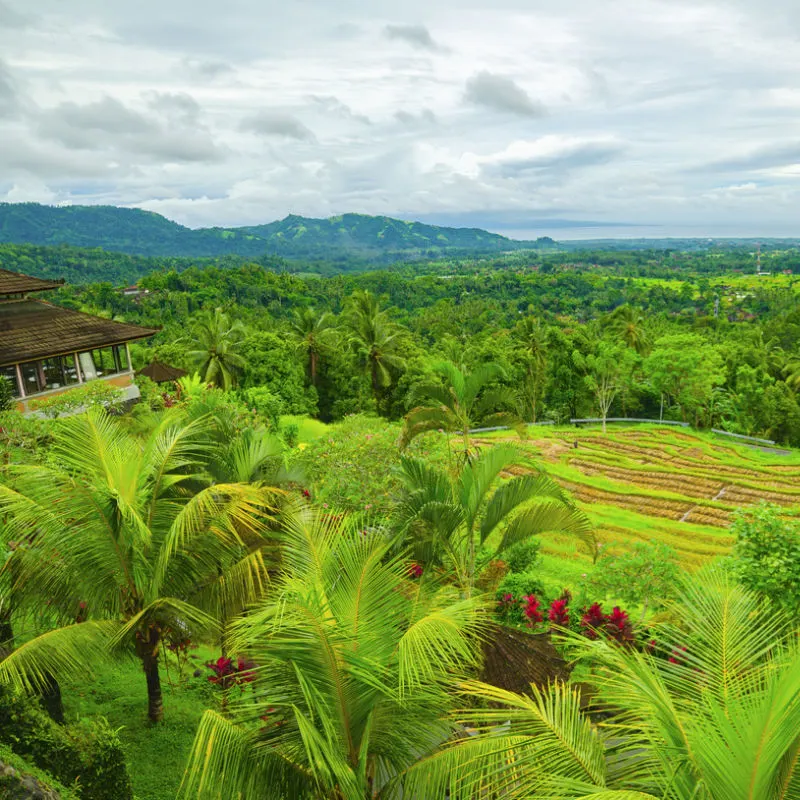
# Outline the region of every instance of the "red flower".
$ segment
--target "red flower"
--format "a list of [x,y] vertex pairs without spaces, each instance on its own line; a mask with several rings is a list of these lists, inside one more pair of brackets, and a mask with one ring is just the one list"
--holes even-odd
[[548,613],[548,618],[554,626],[565,627],[569,626],[569,612],[566,599],[558,599],[553,601]]
[[611,639],[624,644],[632,643],[634,640],[632,625],[626,612],[622,611],[619,607],[614,607],[606,622],[606,632]]
[[597,639],[599,631],[603,630],[606,624],[607,618],[602,609],[602,605],[596,602],[587,609],[584,609],[584,613],[580,621],[580,625],[584,630],[586,636],[591,639]]
[[308,499],[312,498],[311,497],[310,491],[307,489],[303,489],[302,492],[303,496]]
[[412,578],[418,578],[422,576],[423,572],[423,567],[417,563],[413,563],[408,567],[407,575]]
[[543,621],[543,615],[539,612],[540,602],[535,595],[528,595],[521,598],[525,605],[523,608],[523,613],[527,620],[527,625],[532,628],[535,624]]
[[667,662],[678,665],[683,665],[686,663],[684,655],[687,651],[686,646],[681,646],[680,648],[676,646],[673,650]]

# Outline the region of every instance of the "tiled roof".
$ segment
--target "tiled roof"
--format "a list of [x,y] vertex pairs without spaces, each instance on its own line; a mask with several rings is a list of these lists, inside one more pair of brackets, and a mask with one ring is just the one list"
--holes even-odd
[[24,299],[0,302],[0,366],[52,356],[84,351],[152,336],[157,330],[105,319],[33,299]]
[[2,269],[0,269],[0,296],[40,291],[57,288],[60,288],[64,283],[63,279],[57,280],[45,280]]

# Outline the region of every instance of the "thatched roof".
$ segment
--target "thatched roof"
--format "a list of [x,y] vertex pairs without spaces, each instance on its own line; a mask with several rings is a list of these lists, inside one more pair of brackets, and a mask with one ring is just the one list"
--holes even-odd
[[63,285],[64,279],[54,280],[45,280],[2,269],[0,269],[0,296],[26,293],[59,288]]
[[153,336],[158,330],[101,318],[33,299],[0,302],[0,366],[53,356],[85,351]]
[[187,374],[185,370],[168,365],[154,359],[150,364],[138,371],[138,375],[147,377],[157,383],[176,381]]
[[531,683],[542,687],[557,680],[562,681],[568,680],[570,672],[566,663],[560,656],[551,642],[549,634],[532,634],[522,629],[496,625],[491,628],[484,643],[483,650],[484,667],[480,678],[483,682],[517,693],[529,693]]

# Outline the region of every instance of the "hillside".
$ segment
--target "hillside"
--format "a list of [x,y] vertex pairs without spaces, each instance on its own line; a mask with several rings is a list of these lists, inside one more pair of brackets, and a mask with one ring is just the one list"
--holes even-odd
[[271,254],[288,258],[331,259],[344,256],[394,260],[441,253],[499,252],[535,246],[554,246],[551,239],[542,239],[535,242],[519,242],[476,228],[448,228],[367,215],[349,214],[324,220],[291,215],[280,221],[250,227],[190,229],[155,213],[139,209],[108,206],[48,206],[32,203],[13,204],[1,203],[0,208],[0,243],[44,245],[65,245],[114,251],[133,255],[207,257],[230,255],[253,257]]
[[[692,569],[728,552],[734,541],[728,529],[735,510],[764,500],[782,506],[788,515],[800,516],[800,450],[785,456],[739,445],[711,435],[654,425],[632,427],[614,426],[605,437],[598,429],[537,429],[521,446],[543,461],[548,472],[575,496],[595,524],[599,542],[612,551],[626,548],[638,541],[660,541],[674,548],[685,566]],[[566,581],[591,570],[591,563],[570,536],[543,536],[544,566],[550,575]],[[507,437],[507,433],[485,437],[485,445]]]

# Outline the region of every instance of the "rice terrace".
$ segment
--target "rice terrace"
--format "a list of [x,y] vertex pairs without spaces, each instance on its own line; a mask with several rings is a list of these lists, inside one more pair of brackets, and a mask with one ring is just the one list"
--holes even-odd
[[[773,449],[735,443],[708,434],[652,424],[634,427],[624,425],[610,426],[606,436],[597,428],[536,428],[520,446],[531,453],[562,486],[571,491],[595,524],[597,538],[603,549],[621,549],[639,541],[659,541],[675,549],[684,565],[695,569],[714,557],[726,554],[734,542],[728,530],[734,510],[763,501],[784,507],[786,516],[800,516],[800,450],[767,452]],[[576,573],[589,567],[590,559],[570,538],[553,535],[542,539],[543,560],[562,575],[568,561]],[[477,440],[480,445],[510,437],[498,432]]]

